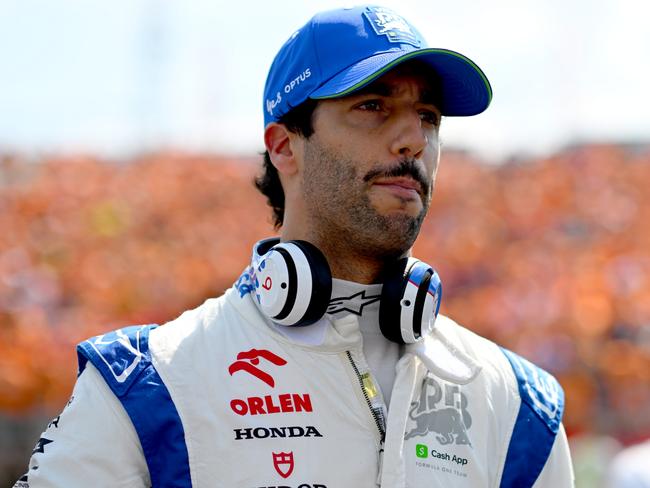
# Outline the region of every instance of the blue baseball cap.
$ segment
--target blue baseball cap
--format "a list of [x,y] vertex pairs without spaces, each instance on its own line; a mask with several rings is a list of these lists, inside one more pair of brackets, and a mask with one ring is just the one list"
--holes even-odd
[[335,98],[351,94],[405,61],[416,59],[429,65],[439,78],[441,93],[440,111],[444,116],[468,116],[484,112],[493,97],[489,81],[481,69],[467,57],[451,50],[429,47],[416,29],[402,17],[389,9],[373,4],[318,13],[290,37],[277,54],[270,68],[264,91],[264,125],[277,121],[285,114],[308,99],[322,99]]

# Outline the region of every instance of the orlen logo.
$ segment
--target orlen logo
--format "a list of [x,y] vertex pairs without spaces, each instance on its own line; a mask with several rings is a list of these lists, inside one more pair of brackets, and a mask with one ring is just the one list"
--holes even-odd
[[228,369],[231,376],[238,371],[244,371],[254,376],[264,382],[271,387],[275,386],[274,378],[269,374],[256,367],[259,363],[259,357],[263,358],[268,361],[277,366],[282,366],[286,364],[286,360],[267,350],[250,349],[249,351],[241,352],[237,355],[237,360],[230,365]]
[[263,397],[249,397],[245,399],[233,399],[230,403],[231,409],[236,413],[240,415],[261,415],[279,413],[302,412],[312,412],[313,410],[309,394],[290,394],[286,393],[278,395],[266,395]]
[[[313,412],[310,395],[308,394],[284,393],[277,395],[255,396],[242,399],[237,398],[230,401],[230,406],[233,412],[241,416],[250,415],[261,415],[278,413],[301,412]],[[246,372],[267,384],[271,388],[275,387],[275,380],[270,374],[257,367],[261,358],[276,366],[286,366],[287,361],[270,351],[262,349],[252,349],[248,351],[240,352],[237,356],[237,360],[230,365],[228,369],[231,376],[240,371]]]

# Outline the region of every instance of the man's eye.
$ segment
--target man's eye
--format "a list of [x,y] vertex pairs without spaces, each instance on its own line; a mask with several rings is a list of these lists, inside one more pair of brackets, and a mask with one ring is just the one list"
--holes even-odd
[[420,117],[423,122],[430,124],[434,126],[438,126],[440,121],[440,119],[439,115],[435,112],[427,110],[424,110],[420,112]]
[[370,100],[362,103],[357,106],[358,109],[369,111],[377,111],[381,110],[381,105],[379,101],[375,100]]

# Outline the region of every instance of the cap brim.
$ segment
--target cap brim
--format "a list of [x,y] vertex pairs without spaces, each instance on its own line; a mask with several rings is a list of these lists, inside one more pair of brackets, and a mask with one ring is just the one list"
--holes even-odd
[[479,67],[467,57],[453,51],[443,49],[425,48],[404,54],[403,51],[393,51],[372,56],[353,65],[340,72],[312,93],[309,98],[318,99],[335,98],[348,95],[363,87],[405,61],[417,59],[431,66],[439,77],[442,91],[441,113],[446,116],[470,116],[483,112],[488,106],[492,98],[492,90],[488,79]]

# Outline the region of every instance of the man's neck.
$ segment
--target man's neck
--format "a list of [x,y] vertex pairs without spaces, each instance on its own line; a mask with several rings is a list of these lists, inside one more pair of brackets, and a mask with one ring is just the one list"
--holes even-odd
[[317,239],[303,236],[287,238],[282,234],[282,241],[297,239],[305,240],[315,245],[324,255],[330,267],[332,277],[338,279],[361,284],[381,283],[381,272],[384,265],[383,261],[378,259],[366,256],[360,256],[349,249],[326,241],[320,241]]
[[329,255],[325,253],[332,272],[332,277],[338,279],[361,284],[381,283],[381,271],[384,264],[374,260],[365,260],[358,257],[348,257],[337,255]]
[[[316,246],[324,255],[328,262],[333,278],[363,284],[382,283],[382,273],[388,258],[381,256],[381,252],[373,253],[366,249],[355,249],[345,237],[340,235],[326,235],[314,230],[312,226],[302,223],[302,225],[295,225],[294,219],[287,219],[282,227],[281,236],[281,241],[296,240],[305,240]],[[400,257],[410,256],[410,248],[400,256],[396,256],[390,259],[391,261]]]

